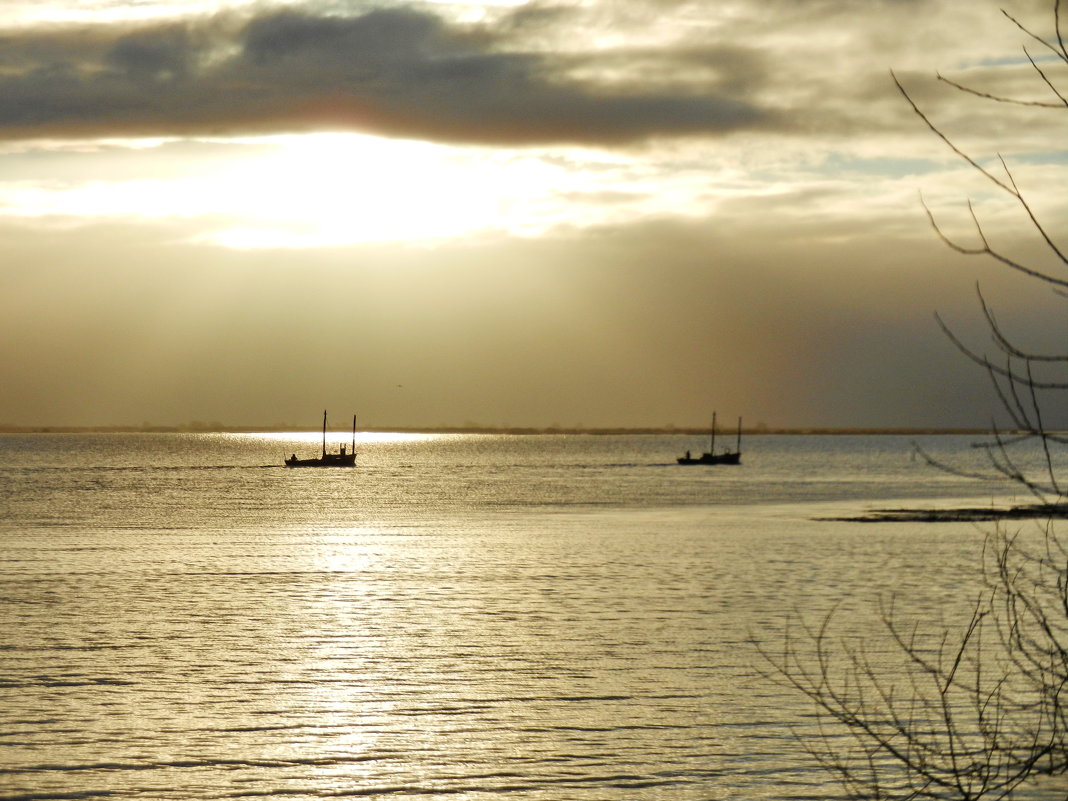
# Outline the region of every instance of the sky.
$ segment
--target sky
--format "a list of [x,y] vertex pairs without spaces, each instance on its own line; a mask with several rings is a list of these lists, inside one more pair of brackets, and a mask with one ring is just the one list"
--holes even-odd
[[27,426],[155,424],[316,425],[324,406],[341,422],[356,413],[362,426],[661,427],[707,426],[712,414],[770,427],[986,427],[1000,408],[986,378],[938,329],[936,311],[976,351],[991,350],[977,298],[977,283],[1007,333],[1033,348],[1065,353],[1068,333],[1063,297],[989,260],[957,254],[940,242],[927,220],[925,205],[949,234],[976,242],[968,202],[996,247],[1044,268],[1055,268],[1021,210],[928,130],[895,86],[891,71],[936,124],[985,165],[1001,155],[1047,229],[1064,232],[1068,218],[1066,112],[992,103],[936,80],[938,73],[986,93],[1051,101],[1024,50],[1067,87],[1068,71],[999,9],[1041,36],[1053,35],[1052,0],[473,0],[466,2],[167,0],[4,0],[0,19],[0,424]]

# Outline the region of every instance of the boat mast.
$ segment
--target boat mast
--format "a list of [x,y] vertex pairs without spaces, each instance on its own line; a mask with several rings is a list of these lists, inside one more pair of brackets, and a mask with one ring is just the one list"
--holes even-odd
[[736,447],[736,452],[740,454],[740,445],[742,430],[742,419],[743,418],[739,417],[738,422],[737,440]]
[[352,441],[352,454],[356,453],[355,443],[356,425],[356,416],[354,413],[353,418]]
[[714,454],[715,450],[714,445],[716,429],[716,411],[713,412],[712,427],[710,442],[710,454]]
[[327,412],[324,408],[323,423],[322,446],[322,456],[324,460],[326,456],[326,430],[327,416]]

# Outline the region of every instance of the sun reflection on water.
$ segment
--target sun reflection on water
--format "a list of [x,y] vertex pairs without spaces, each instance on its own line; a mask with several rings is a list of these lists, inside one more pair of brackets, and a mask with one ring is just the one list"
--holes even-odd
[[[369,444],[410,443],[427,442],[444,439],[454,435],[431,433],[397,432],[378,432],[356,431],[356,444]],[[289,432],[269,432],[237,435],[275,441],[298,442],[322,442],[322,431],[291,431]],[[332,432],[327,431],[327,442],[342,440],[351,441],[351,435],[340,431]]]

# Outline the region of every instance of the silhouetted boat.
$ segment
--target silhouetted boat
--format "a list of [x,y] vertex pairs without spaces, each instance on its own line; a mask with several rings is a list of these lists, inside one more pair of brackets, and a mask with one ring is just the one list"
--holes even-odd
[[709,451],[697,456],[692,456],[688,450],[683,456],[677,458],[677,463],[681,465],[739,465],[741,454],[740,448],[742,424],[742,417],[738,419],[737,439],[735,451],[727,450],[717,454],[715,450],[716,422],[716,415],[714,411],[712,426],[710,446]]
[[323,432],[322,453],[320,457],[304,459],[298,459],[295,454],[285,460],[285,466],[293,468],[300,467],[354,467],[356,458],[355,441],[356,415],[353,416],[352,451],[347,454],[345,445],[341,445],[338,453],[327,453],[326,446],[326,429],[327,413],[324,409],[323,420]]

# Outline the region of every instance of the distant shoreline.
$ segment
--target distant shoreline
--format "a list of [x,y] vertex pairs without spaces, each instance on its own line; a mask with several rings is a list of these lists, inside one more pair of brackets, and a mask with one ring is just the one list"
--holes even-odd
[[1068,504],[1051,503],[1047,504],[1028,504],[1006,507],[971,507],[940,509],[923,508],[911,509],[880,509],[857,516],[815,518],[819,520],[856,523],[913,522],[933,523],[942,522],[986,522],[1007,520],[1045,519],[1050,518],[1063,519],[1068,518]]
[[[407,426],[385,427],[378,426],[357,429],[368,433],[443,434],[546,435],[665,435],[708,436],[708,428],[656,427],[515,427],[441,426],[419,427]],[[220,424],[173,426],[146,425],[142,426],[117,425],[113,426],[28,426],[0,425],[0,434],[166,433],[240,433],[244,434],[271,433],[307,433],[320,431],[318,427],[292,426],[280,424],[265,426],[228,426]],[[788,435],[893,435],[901,436],[940,435],[984,435],[990,433],[988,429],[974,428],[853,428],[809,427],[787,428],[758,427],[742,430],[743,436]],[[727,436],[736,433],[725,429],[720,434]]]

